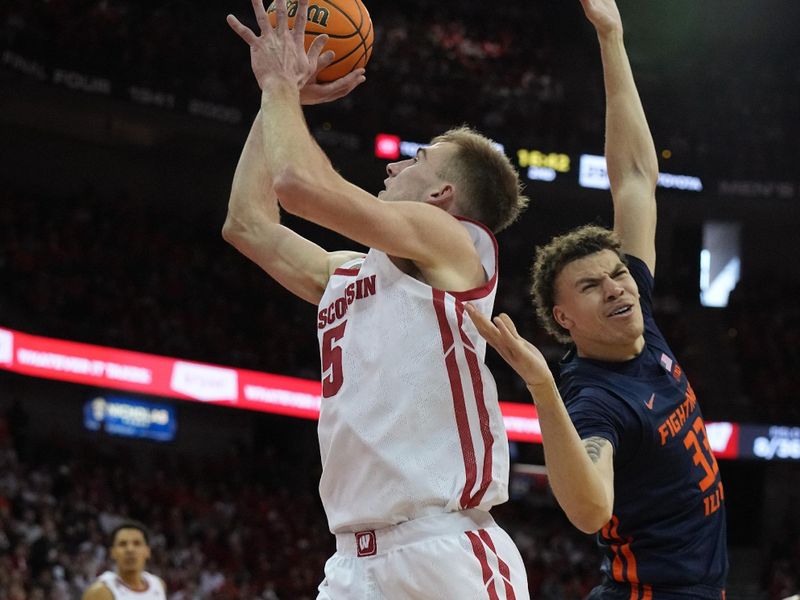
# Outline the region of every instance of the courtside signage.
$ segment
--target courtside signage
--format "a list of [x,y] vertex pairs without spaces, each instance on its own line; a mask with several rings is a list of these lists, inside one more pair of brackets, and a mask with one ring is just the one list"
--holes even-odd
[[[144,393],[153,396],[218,404],[238,408],[315,420],[319,417],[321,402],[321,382],[228,367],[178,360],[173,358],[31,335],[12,330],[0,328],[0,368],[25,375],[110,389]],[[722,422],[706,423],[708,439],[714,454],[720,458],[748,458],[800,460],[800,428],[775,427]],[[541,430],[535,406],[527,403],[499,402],[509,441],[541,443]],[[137,418],[145,414],[141,407],[118,408],[111,411],[115,416]],[[150,412],[151,426],[164,417],[159,407]],[[100,405],[88,403],[86,408],[99,415]]]
[[[610,183],[608,177],[606,160],[604,156],[585,154],[581,154],[579,165],[579,186],[586,188],[606,190],[610,188]],[[659,173],[657,187],[686,191],[699,192],[703,191],[702,181],[699,177],[688,175],[679,175],[668,173]]]
[[84,426],[91,431],[103,431],[109,434],[118,436],[146,438],[158,441],[172,441],[175,437],[177,425],[174,407],[169,405],[115,396],[95,397],[84,404]]

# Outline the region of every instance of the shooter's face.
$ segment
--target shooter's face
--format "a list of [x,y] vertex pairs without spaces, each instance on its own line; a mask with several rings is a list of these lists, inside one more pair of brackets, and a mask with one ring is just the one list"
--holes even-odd
[[388,164],[386,169],[388,177],[384,180],[385,190],[377,194],[380,199],[387,201],[435,202],[441,195],[444,188],[452,185],[442,179],[441,175],[448,160],[452,159],[458,147],[451,142],[440,142],[425,148],[420,148],[415,157],[405,160]]

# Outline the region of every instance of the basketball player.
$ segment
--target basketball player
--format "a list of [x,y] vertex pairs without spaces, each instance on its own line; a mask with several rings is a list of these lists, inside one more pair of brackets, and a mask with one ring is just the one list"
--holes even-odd
[[[331,530],[336,536],[337,550],[327,563],[318,598],[328,600],[379,599],[429,600],[526,599],[528,594],[523,562],[510,537],[494,523],[488,509],[507,500],[508,446],[493,379],[483,363],[486,346],[463,311],[466,299],[490,315],[497,284],[497,248],[493,234],[513,221],[526,201],[511,162],[484,137],[464,128],[441,135],[411,159],[388,165],[384,189],[377,198],[341,178],[308,133],[301,110],[305,86],[317,69],[318,47],[302,50],[307,0],[299,3],[294,31],[288,30],[285,3],[277,2],[277,28],[271,29],[260,0],[253,1],[261,32],[259,37],[230,15],[229,24],[250,46],[252,67],[262,91],[261,111],[246,142],[235,176],[223,236],[288,290],[319,307],[317,321],[323,373],[319,436],[323,469],[319,490]],[[370,247],[368,253],[328,252],[279,224],[279,204],[283,209]]]
[[586,533],[596,533],[603,556],[604,583],[590,593],[590,599],[663,600],[724,598],[727,561],[724,491],[696,397],[679,363],[653,320],[652,296],[656,257],[655,249],[657,158],[624,48],[622,23],[614,0],[581,0],[587,16],[598,32],[607,98],[606,155],[614,209],[614,232],[588,225],[556,238],[538,251],[532,285],[539,319],[557,339],[574,344],[561,365],[560,391],[541,353],[519,335],[507,314],[490,321],[475,309],[467,308],[481,333],[526,382],[538,410],[550,483],[557,499],[573,524]]
[[143,524],[133,521],[126,521],[117,526],[110,535],[111,542],[110,551],[111,557],[115,564],[115,571],[106,571],[83,593],[82,600],[166,600],[166,588],[164,582],[158,577],[144,570],[150,555],[147,531]]

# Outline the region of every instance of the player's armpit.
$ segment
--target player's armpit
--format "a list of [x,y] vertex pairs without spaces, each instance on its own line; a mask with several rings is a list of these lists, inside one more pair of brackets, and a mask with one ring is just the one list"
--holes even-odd
[[328,253],[328,275],[331,276],[339,268],[349,262],[359,258],[364,258],[365,254],[359,252],[349,251],[336,251]]

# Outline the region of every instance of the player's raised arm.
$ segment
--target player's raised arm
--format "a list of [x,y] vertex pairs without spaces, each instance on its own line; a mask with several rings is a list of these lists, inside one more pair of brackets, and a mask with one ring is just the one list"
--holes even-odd
[[[232,27],[250,46],[252,68],[262,90],[262,114],[266,161],[274,175],[274,187],[282,207],[289,212],[340,233],[365,245],[414,262],[434,286],[449,289],[469,289],[483,283],[484,273],[470,236],[450,213],[456,194],[455,186],[433,183],[424,189],[424,197],[409,193],[408,202],[385,202],[343,179],[311,137],[301,110],[299,92],[313,74],[303,47],[303,33],[308,0],[299,0],[293,30],[288,29],[286,8],[283,2],[276,2],[277,26],[272,28],[260,0],[254,0],[253,5],[261,32],[258,36],[231,16],[228,20]],[[429,170],[435,170],[435,161],[447,159],[444,155],[455,150],[446,145],[421,153],[417,161],[430,161]]]
[[[259,112],[251,128],[235,171],[223,233],[225,239],[291,292],[314,304],[318,302],[327,283],[329,275],[337,266],[357,254],[349,252],[328,252],[280,224],[280,213],[273,187],[273,177],[264,153],[263,126]],[[330,83],[317,83],[313,75],[300,90],[300,99],[303,104],[317,104],[334,100],[347,94],[364,81],[363,69],[357,69],[343,77]],[[325,41],[325,36],[318,36],[311,45],[306,56],[311,73],[317,73],[331,63],[334,57],[332,52],[320,53]]]
[[519,335],[513,322],[506,314],[502,314],[491,321],[468,304],[467,311],[478,331],[525,382],[537,407],[549,482],[560,505],[573,524],[585,533],[595,533],[611,519],[614,498],[613,477],[613,448],[607,440],[597,437],[581,440],[566,410],[546,361],[538,349]]
[[614,229],[621,239],[623,252],[641,258],[654,274],[656,261],[655,246],[656,212],[655,191],[658,174],[657,156],[623,42],[623,30],[621,18],[615,0],[581,0],[586,16],[596,29],[600,45],[606,97],[606,138],[605,151],[614,207]]
[[280,224],[280,212],[272,184],[272,178],[265,160],[260,113],[254,121],[238,162],[232,185],[227,215],[222,234],[225,239],[287,289],[306,301],[317,304],[322,295],[332,269],[357,254],[346,252],[328,253],[324,249]]

